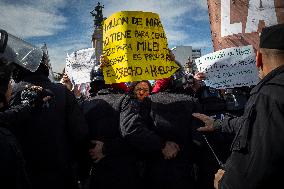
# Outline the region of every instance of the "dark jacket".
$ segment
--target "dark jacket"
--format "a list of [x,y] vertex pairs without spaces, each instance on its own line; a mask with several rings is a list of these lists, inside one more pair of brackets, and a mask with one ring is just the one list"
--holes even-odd
[[179,94],[175,94],[168,92],[162,92],[152,95],[151,96],[151,107],[150,116],[154,123],[153,126],[153,131],[167,141],[174,141],[179,145],[181,149],[188,149],[192,142],[193,118],[192,113],[201,111],[199,106],[197,100],[187,95]]
[[47,77],[39,75],[35,75],[27,77],[22,81],[15,84],[11,103],[12,105],[19,104],[21,92],[27,84],[31,84],[40,86],[49,91],[53,94],[52,99],[43,107],[34,112],[33,110],[32,118],[24,123],[20,122],[17,125],[12,131],[18,139],[23,149],[23,153],[27,163],[27,170],[34,188],[42,189],[45,188],[68,188],[68,189],[76,187],[78,160],[86,142],[88,129],[83,115],[79,107],[73,94],[60,84],[52,83]]
[[19,145],[15,137],[8,129],[1,127],[0,128],[0,151],[1,149],[0,158],[0,187],[2,188],[17,189],[29,189],[31,188],[27,174],[25,168],[25,162]]
[[5,188],[14,189],[29,189],[31,188],[29,180],[27,176],[25,165],[25,161],[21,151],[21,148],[18,143],[15,136],[8,130],[16,120],[20,121],[24,121],[29,117],[31,109],[29,106],[19,105],[19,106],[11,108],[0,113],[0,172],[0,188]]
[[271,72],[258,84],[252,90],[243,115],[242,117],[231,119],[226,119],[222,125],[222,130],[225,132],[232,132],[237,134],[232,144],[232,153],[225,165],[225,173],[220,183],[220,188],[240,189],[269,188],[276,185],[281,186],[282,182],[284,165],[284,153],[283,149],[284,143],[284,129],[283,125],[284,121],[284,101],[283,97],[284,91],[284,65]]
[[120,94],[115,94],[109,89],[103,89],[98,91],[97,95],[83,102],[82,106],[89,128],[91,140],[96,140],[104,142],[103,149],[103,154],[106,156],[98,162],[93,164],[93,170],[90,188],[92,188],[129,188],[137,188],[137,178],[138,172],[136,166],[136,160],[135,156],[132,152],[130,147],[121,136],[119,129],[121,104],[126,95]]
[[128,95],[123,101],[121,109],[120,118],[120,131],[125,140],[139,152],[148,154],[157,155],[161,156],[162,149],[165,144],[165,140],[161,137],[156,134],[152,129],[153,122],[150,116],[150,110],[151,102],[149,98],[145,98],[144,102],[140,102],[134,97]]
[[[192,136],[193,124],[193,118],[191,114],[194,112],[199,112],[199,109],[197,101],[189,96],[181,94],[174,94],[167,92],[162,92],[151,95],[148,106],[144,104],[140,104],[137,100],[129,98],[122,109],[121,116],[121,128],[122,134],[129,143],[144,154],[146,162],[145,175],[148,186],[146,183],[146,188],[189,188],[193,186],[192,177],[192,161],[194,156]],[[161,153],[166,141],[172,141],[178,144],[180,148],[180,150],[175,158],[166,161]]]
[[1,127],[6,127],[9,129],[8,127],[13,125],[13,123],[20,122],[24,121],[30,117],[31,115],[32,108],[28,105],[24,105],[20,104],[22,105],[16,105],[18,106],[11,107],[8,109],[3,109],[3,112],[0,108],[0,119]]

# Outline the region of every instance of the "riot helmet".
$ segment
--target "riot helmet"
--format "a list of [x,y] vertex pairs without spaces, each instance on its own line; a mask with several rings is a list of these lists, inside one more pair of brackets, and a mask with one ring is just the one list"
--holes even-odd
[[41,62],[43,54],[42,50],[40,48],[36,47],[25,41],[13,35],[8,33],[5,31],[0,29],[1,34],[0,47],[0,58],[5,57],[6,58],[8,62],[12,62],[17,64],[22,67],[32,72],[35,72],[38,68]]

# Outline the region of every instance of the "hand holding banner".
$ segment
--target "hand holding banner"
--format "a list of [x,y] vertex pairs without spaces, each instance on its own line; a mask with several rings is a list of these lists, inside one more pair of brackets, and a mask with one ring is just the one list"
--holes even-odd
[[195,60],[195,62],[200,72],[204,72],[206,76],[205,84],[213,88],[221,89],[255,85],[259,82],[258,76],[258,72],[255,65],[255,56],[253,48],[250,44],[249,46],[241,47],[229,48],[214,52],[203,56]]
[[75,84],[79,84],[86,83],[90,82],[90,73],[94,65],[95,59],[95,49],[93,48],[90,48],[86,49],[82,49],[72,53],[73,54],[67,55],[66,62],[65,71],[68,76]]
[[170,59],[170,55],[167,44],[167,40],[160,20],[158,15],[150,12],[134,11],[123,11],[114,14],[104,21],[103,28],[103,55],[108,57],[109,61],[105,66],[103,70],[104,74],[105,83],[115,83],[145,80],[159,79],[169,77],[177,71],[180,67],[175,62]]

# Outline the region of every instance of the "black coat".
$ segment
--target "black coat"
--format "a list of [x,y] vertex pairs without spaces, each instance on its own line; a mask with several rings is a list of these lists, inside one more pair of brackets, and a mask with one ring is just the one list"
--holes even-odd
[[29,118],[30,118],[32,109],[29,105],[24,105],[20,104],[22,105],[16,105],[18,106],[11,107],[7,109],[6,108],[1,111],[0,109],[0,121],[1,127],[7,127],[9,130],[9,127],[12,127],[12,125],[18,122],[22,122]]
[[8,185],[10,189],[30,189],[31,187],[27,175],[25,165],[25,161],[21,151],[21,148],[17,141],[15,136],[8,130],[16,120],[20,121],[24,121],[28,118],[30,114],[31,108],[28,106],[19,105],[19,106],[11,108],[0,113],[0,172],[0,188],[7,188]]
[[[192,115],[193,112],[199,112],[200,108],[196,100],[187,95],[179,94],[174,94],[166,92],[164,92],[151,95],[150,100],[148,105],[140,104],[137,100],[130,98],[124,103],[121,114],[121,131],[126,140],[133,146],[140,151],[144,153],[146,162],[145,176],[148,183],[147,188],[188,188],[193,187],[192,176],[192,163],[194,152],[192,148],[193,144],[192,137],[192,133],[194,122]],[[166,141],[172,141],[178,144],[180,148],[177,157],[166,161],[161,153]],[[197,127],[200,125],[194,125]]]
[[283,170],[284,168],[284,152],[283,148],[284,144],[284,100],[283,96],[284,92],[284,65],[271,72],[257,85],[251,91],[243,116],[235,119],[227,119],[223,122],[222,129],[225,132],[230,132],[237,133],[232,145],[232,153],[225,165],[225,173],[220,183],[221,188],[239,189],[270,188],[277,185],[281,187],[282,183],[281,178],[284,178]]
[[165,140],[170,141],[174,141],[179,145],[181,149],[188,149],[192,142],[192,133],[193,127],[197,127],[197,121],[195,124],[195,119],[193,119],[192,113],[196,112],[200,112],[200,107],[196,99],[184,94],[175,94],[168,92],[156,93],[158,94],[151,95],[151,108],[150,115],[153,121],[154,121],[153,128],[154,131]]
[[152,129],[153,122],[150,116],[150,110],[151,102],[147,97],[142,103],[135,98],[131,96],[126,96],[122,103],[120,115],[120,131],[122,135],[128,143],[136,149],[138,153],[140,152],[146,154],[157,155],[162,156],[161,151],[165,144],[165,140],[160,136],[155,133]]
[[106,156],[98,162],[93,164],[93,170],[91,182],[91,188],[138,188],[137,181],[138,171],[137,171],[135,154],[132,152],[131,148],[122,137],[119,130],[120,116],[120,110],[122,102],[125,97],[123,94],[113,94],[111,90],[107,89],[101,89],[97,95],[83,102],[82,106],[89,128],[91,140],[98,140],[103,142],[103,154]]
[[50,100],[48,105],[32,113],[32,118],[24,123],[20,122],[17,125],[12,131],[16,136],[23,149],[23,153],[27,163],[27,170],[32,184],[34,188],[42,189],[59,188],[61,189],[66,188],[75,188],[76,185],[78,161],[84,146],[87,138],[88,129],[84,117],[78,104],[73,94],[63,85],[50,82],[48,78],[43,76],[31,76],[25,78],[23,81],[15,84],[11,104],[14,105],[20,103],[20,95],[26,84],[31,84],[40,86],[48,90],[53,94],[53,98]]

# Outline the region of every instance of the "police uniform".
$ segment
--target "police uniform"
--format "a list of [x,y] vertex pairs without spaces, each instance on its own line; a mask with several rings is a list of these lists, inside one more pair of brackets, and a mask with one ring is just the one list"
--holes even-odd
[[24,123],[18,121],[17,126],[13,132],[19,140],[19,142],[23,149],[23,153],[27,163],[27,170],[33,187],[40,189],[58,189],[67,189],[77,188],[77,186],[79,158],[84,155],[83,151],[87,146],[87,139],[88,129],[83,115],[74,95],[64,86],[60,84],[52,83],[47,76],[41,73],[34,73],[30,72],[22,78],[20,82],[15,84],[13,90],[13,96],[11,101],[11,105],[19,104],[21,93],[26,85],[37,85],[49,91],[52,95],[52,99],[43,107],[32,113],[32,117]]
[[119,131],[120,117],[120,109],[123,101],[126,96],[120,93],[109,85],[105,84],[102,72],[96,65],[92,70],[90,76],[91,82],[90,84],[91,88],[90,93],[92,97],[82,102],[82,107],[89,129],[90,140],[95,140],[103,142],[102,152],[104,157],[97,162],[92,164],[91,178],[90,183],[90,188],[95,188],[99,189],[106,188],[112,189],[113,188],[136,188],[140,186],[137,184],[138,174],[135,155],[132,152],[130,147],[121,136]]
[[[236,135],[231,147],[232,153],[225,165],[225,173],[219,183],[219,188],[242,188],[246,189],[257,188],[270,188],[274,186],[281,186],[282,182],[284,165],[284,153],[283,149],[284,143],[284,129],[283,125],[284,121],[284,102],[283,98],[284,90],[284,67],[283,65],[276,68],[269,73],[251,90],[249,99],[246,105],[243,116],[236,118],[225,119],[221,124],[214,126],[220,126],[223,132],[231,132],[236,134]],[[270,27],[263,30],[260,39],[260,48],[284,50],[284,24]]]
[[[7,91],[12,69],[11,67],[4,58],[1,58],[0,63],[0,94],[1,96],[0,103],[3,103],[3,107],[0,107],[0,169],[0,188],[19,189],[30,189],[31,187],[27,175],[25,167],[25,163],[20,147],[16,138],[9,129],[11,129],[12,125],[16,120],[23,121],[30,116],[31,107],[27,105],[21,105],[14,107],[8,109],[5,95]],[[2,54],[3,55],[0,51],[0,58]]]

